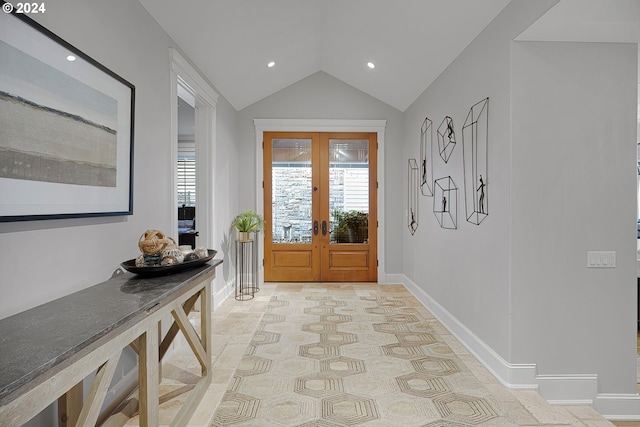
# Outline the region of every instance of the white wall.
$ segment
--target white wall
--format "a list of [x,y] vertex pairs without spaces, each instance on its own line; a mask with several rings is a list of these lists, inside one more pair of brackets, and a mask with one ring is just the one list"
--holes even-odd
[[[636,79],[630,96],[624,92],[634,59],[625,45],[563,46],[510,42],[558,0],[513,0],[504,10],[404,114],[321,71],[237,113],[221,96],[218,103],[215,162],[216,200],[214,219],[222,253],[230,219],[241,209],[254,207],[256,194],[254,170],[255,150],[254,118],[386,119],[386,272],[404,273],[418,295],[430,297],[469,333],[506,364],[535,364],[540,374],[596,374],[599,393],[635,393],[635,313],[636,295],[634,273],[635,171],[635,116],[626,109],[635,110]],[[168,47],[176,46],[137,2],[60,0],[36,20],[136,86],[134,216],[0,224],[0,319],[107,279],[122,260],[136,257],[138,236],[147,228],[172,229],[170,218],[170,117]],[[431,212],[431,199],[420,197],[420,227],[411,237],[405,223],[407,157],[419,157],[420,126],[426,115],[438,126],[444,115],[451,115],[458,131],[471,105],[487,96],[490,100],[489,217],[479,226],[464,222],[461,147],[457,147],[448,165],[439,164],[436,175],[450,174],[459,186],[459,230],[441,230]],[[613,270],[586,270],[586,250],[616,250],[619,266]],[[537,177],[561,176],[548,191],[538,192]],[[229,277],[229,263],[224,263],[222,276]],[[560,207],[561,217],[555,216],[553,208]],[[215,292],[225,285],[218,279]],[[604,76],[613,83],[603,87]],[[538,268],[543,261],[552,267]],[[593,95],[582,97],[593,87]]]
[[[424,118],[429,117],[436,129],[446,115],[452,116],[458,143],[446,165],[435,155],[434,178],[451,175],[458,188],[458,230],[441,229],[433,213],[433,198],[420,196],[420,218],[418,230],[413,237],[404,227],[404,273],[419,290],[433,299],[506,361],[510,359],[510,327],[509,248],[510,170],[509,166],[510,146],[509,42],[557,1],[533,2],[513,1],[498,16],[410,107],[404,114],[405,132],[404,157],[419,158],[419,139],[412,135],[418,135]],[[489,216],[478,226],[465,221],[461,129],[471,106],[489,96],[489,162],[487,182]],[[437,140],[434,133],[434,142],[437,150]]]
[[238,206],[239,187],[238,182],[238,151],[240,147],[238,133],[239,114],[222,95],[218,100],[216,111],[216,150],[214,154],[214,180],[215,184],[214,213],[213,221],[216,225],[216,234],[220,240],[215,247],[218,251],[217,257],[226,260],[218,269],[213,291],[213,304],[216,306],[223,301],[229,291],[228,286],[231,282],[233,273],[230,246],[230,224],[239,211]]
[[[122,261],[136,257],[139,253],[137,241],[146,229],[174,230],[169,218],[176,207],[171,204],[170,177],[175,167],[171,162],[169,47],[178,47],[137,2],[122,0],[107,2],[76,0],[57,0],[54,5],[47,3],[47,13],[32,16],[41,24],[94,59],[132,83],[136,88],[134,151],[134,212],[133,216],[4,223],[0,224],[0,319],[106,280]],[[216,182],[214,224],[218,236],[223,236],[237,208],[236,185],[237,167],[238,114],[224,98],[219,97],[217,107],[216,150],[214,173]],[[51,425],[51,407],[28,425]],[[222,276],[218,270],[214,293],[225,286],[224,277],[228,267],[225,261]],[[219,257],[223,253],[218,241]]]
[[[636,393],[635,346],[636,284],[635,273],[635,159],[637,52],[636,45],[610,44],[517,43],[512,40],[557,2],[512,1],[405,113],[404,157],[419,157],[419,143],[409,136],[417,133],[425,116],[431,117],[436,128],[445,115],[452,115],[458,135],[470,106],[489,96],[489,217],[479,226],[464,222],[462,151],[457,147],[447,165],[437,162],[434,177],[451,175],[460,188],[458,230],[441,230],[432,214],[432,199],[420,197],[420,225],[414,237],[404,231],[404,272],[411,289],[442,316],[448,325],[505,383],[520,387],[537,387],[545,398],[560,403],[594,403],[598,409],[613,417],[640,413]],[[606,270],[586,269],[587,250],[616,250],[618,268]]]
[[[172,45],[171,41],[137,2],[106,3],[65,0],[48,7],[46,13],[32,16],[53,32],[136,86],[134,153],[134,216],[96,219],[79,219],[0,224],[0,268],[2,279],[0,292],[12,298],[0,298],[0,317],[4,317],[108,279],[112,271],[123,261],[138,256],[137,239],[148,228],[169,230],[170,174],[161,172],[169,168],[169,73],[167,48]],[[21,253],[31,253],[31,256],[15,256]]]
[[[636,347],[636,169],[637,46],[632,44],[598,43],[514,42],[511,49],[512,153],[511,208],[512,294],[513,329],[511,362],[536,362],[539,374],[598,374],[598,393],[633,393],[636,389],[635,357]],[[616,251],[616,269],[586,269],[587,251]]]
[[[174,167],[170,162],[170,86],[168,48],[176,45],[138,3],[121,0],[113,2],[89,2],[78,0],[59,0],[53,5],[48,5],[46,13],[32,16],[40,23],[56,34],[136,86],[134,153],[134,216],[7,223],[0,223],[0,294],[0,319],[107,279],[121,262],[138,256],[137,240],[146,229],[152,228],[169,231],[174,227],[170,224],[171,204],[170,176]],[[227,166],[235,160],[235,144],[237,136],[237,114],[221,96],[218,106],[218,152],[226,157],[218,159],[215,172],[222,184],[229,184],[229,174],[235,175],[235,167]],[[222,225],[230,220],[226,210],[235,210],[235,200],[229,200],[230,192],[225,188],[218,188],[217,195],[221,209],[216,215]]]
[[402,116],[400,111],[366,94],[323,72],[318,72],[240,111],[241,152],[242,162],[247,167],[239,177],[240,198],[239,202],[242,208],[254,208],[256,199],[255,185],[256,179],[253,167],[255,160],[255,135],[254,118],[271,119],[380,119],[387,120],[384,155],[386,164],[385,189],[386,206],[380,207],[385,210],[387,246],[378,250],[386,250],[386,273],[400,273],[402,266],[402,248],[399,236],[402,232],[403,221],[401,208],[402,204],[402,178],[404,174],[404,164],[401,158],[402,134]]

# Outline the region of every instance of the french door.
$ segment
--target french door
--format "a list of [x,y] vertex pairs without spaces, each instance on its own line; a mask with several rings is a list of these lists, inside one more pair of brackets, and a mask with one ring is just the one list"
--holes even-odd
[[264,132],[264,200],[265,218],[264,267],[265,281],[339,281],[343,282],[366,281],[377,281],[377,215],[376,210],[377,180],[377,135],[373,133],[324,133]]

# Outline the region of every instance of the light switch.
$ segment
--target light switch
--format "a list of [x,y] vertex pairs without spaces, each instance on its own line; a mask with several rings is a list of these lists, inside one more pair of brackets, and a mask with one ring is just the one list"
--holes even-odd
[[616,251],[587,251],[587,268],[616,268]]

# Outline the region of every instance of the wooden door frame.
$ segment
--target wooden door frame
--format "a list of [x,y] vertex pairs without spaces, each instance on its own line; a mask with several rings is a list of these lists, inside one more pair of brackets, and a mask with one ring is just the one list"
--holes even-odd
[[[256,211],[264,215],[263,163],[263,132],[353,132],[376,133],[378,146],[377,165],[377,179],[378,185],[377,204],[378,226],[377,230],[378,276],[378,283],[387,283],[387,277],[385,269],[386,248],[385,235],[386,225],[385,221],[386,215],[384,209],[385,204],[384,177],[385,166],[384,145],[384,138],[387,120],[353,120],[331,119],[254,119],[256,161],[255,165],[256,175]],[[264,244],[261,238],[258,245],[259,253],[259,260],[264,259]],[[260,279],[264,277],[264,268],[261,261],[258,266],[261,270],[259,274]]]
[[[331,185],[330,173],[331,167],[330,157],[332,140],[341,141],[359,141],[366,140],[368,156],[367,166],[368,176],[368,231],[366,243],[331,243],[330,234],[321,236],[321,275],[324,281],[332,282],[341,281],[353,282],[361,281],[366,282],[377,281],[377,272],[378,232],[370,232],[377,227],[378,220],[377,213],[378,207],[377,198],[378,194],[377,183],[377,159],[378,155],[377,142],[377,134],[373,132],[361,133],[350,132],[346,133],[326,132],[319,134],[320,156],[324,157],[320,162],[322,169],[320,187],[325,193],[321,193],[320,204],[320,217],[324,223],[325,217],[331,225],[330,199]],[[376,179],[371,178],[374,172]],[[335,265],[335,262],[344,266]]]
[[[317,233],[312,234],[310,242],[296,242],[282,243],[273,241],[273,227],[274,217],[271,203],[263,204],[262,214],[267,225],[261,235],[265,239],[259,239],[263,252],[269,256],[268,258],[263,256],[262,271],[259,277],[266,279],[268,275],[273,282],[273,277],[279,277],[278,281],[293,281],[294,278],[304,282],[317,282],[321,280],[321,236]],[[304,141],[308,141],[310,158],[309,169],[312,173],[310,187],[308,188],[312,209],[309,223],[320,220],[321,202],[321,174],[318,167],[320,162],[320,134],[315,132],[270,132],[264,140],[263,161],[263,170],[273,170],[273,142],[282,139]],[[264,185],[260,187],[263,189],[264,200],[273,200],[272,174],[267,173],[263,178]],[[290,265],[292,254],[296,259],[296,266]],[[280,262],[280,268],[274,264]],[[286,268],[281,264],[288,264]]]

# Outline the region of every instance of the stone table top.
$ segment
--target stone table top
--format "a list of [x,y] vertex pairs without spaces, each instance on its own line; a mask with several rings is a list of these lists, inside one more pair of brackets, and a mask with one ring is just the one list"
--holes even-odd
[[0,320],[0,406],[15,398],[12,393],[47,373],[51,369],[63,363],[115,329],[145,315],[147,311],[191,284],[199,283],[199,279],[211,273],[223,260],[214,259],[201,266],[175,274],[155,277],[145,277],[129,273],[121,274],[101,283],[6,318]]

